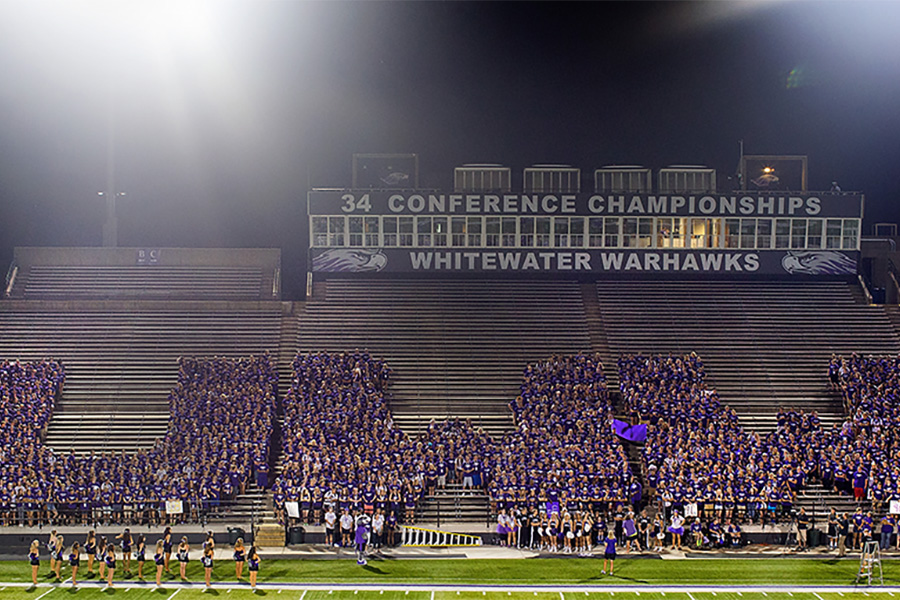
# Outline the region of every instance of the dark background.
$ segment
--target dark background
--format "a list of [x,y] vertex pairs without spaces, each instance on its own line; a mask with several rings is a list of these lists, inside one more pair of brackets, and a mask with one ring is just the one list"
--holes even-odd
[[587,183],[594,168],[609,164],[640,164],[656,169],[678,162],[716,167],[723,190],[738,167],[740,139],[747,154],[807,154],[811,190],[827,190],[832,180],[867,195],[866,235],[874,222],[899,221],[897,167],[900,160],[900,5],[887,2],[529,3],[164,2],[45,1],[0,2],[0,264],[8,266],[14,245],[101,245],[105,207],[97,192],[106,189],[110,114],[114,125],[116,183],[127,195],[119,200],[119,246],[281,246],[287,295],[301,294],[306,266],[305,193],[309,186],[349,186],[352,153],[419,153],[421,186],[450,188],[453,167],[470,162],[498,162],[513,168],[515,187],[525,166],[553,161],[581,167]]

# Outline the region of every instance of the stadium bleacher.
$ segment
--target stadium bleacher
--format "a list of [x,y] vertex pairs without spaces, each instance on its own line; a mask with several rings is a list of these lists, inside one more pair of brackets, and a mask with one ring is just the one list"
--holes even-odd
[[362,280],[330,279],[319,284],[324,288],[306,303],[302,313],[298,346],[300,352],[365,349],[387,361],[395,374],[390,396],[395,422],[408,433],[423,431],[431,419],[464,418],[496,435],[510,429],[511,419],[507,404],[517,394],[523,365],[553,354],[570,354],[591,349],[580,289],[576,282],[540,281],[392,280]]
[[826,368],[832,353],[888,354],[900,352],[900,344],[882,307],[860,303],[847,282],[699,281],[598,281],[597,293],[602,324],[612,354],[684,354],[695,352],[703,358],[709,383],[736,412],[745,428],[763,433],[774,430],[779,407],[798,407],[817,411],[824,426],[828,427],[843,420],[843,408],[839,396],[827,387]]
[[57,450],[87,453],[91,451],[124,450],[131,451],[152,446],[155,438],[165,434],[168,417],[168,396],[177,381],[178,358],[182,356],[244,356],[268,352],[274,356],[278,353],[281,318],[280,304],[253,309],[195,304],[165,310],[145,309],[131,304],[98,306],[93,310],[29,303],[14,301],[0,305],[0,356],[25,360],[37,360],[49,357],[62,361],[67,370],[67,381],[51,421],[46,442]]

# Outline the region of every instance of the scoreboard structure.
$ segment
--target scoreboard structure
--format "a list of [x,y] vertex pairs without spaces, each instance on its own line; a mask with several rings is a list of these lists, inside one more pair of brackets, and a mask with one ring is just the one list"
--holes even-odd
[[543,185],[541,191],[512,192],[503,190],[315,189],[308,193],[311,271],[315,274],[342,273],[450,274],[579,276],[630,275],[654,277],[707,276],[851,276],[857,274],[864,196],[858,193],[760,192],[598,192],[588,193],[548,190]]

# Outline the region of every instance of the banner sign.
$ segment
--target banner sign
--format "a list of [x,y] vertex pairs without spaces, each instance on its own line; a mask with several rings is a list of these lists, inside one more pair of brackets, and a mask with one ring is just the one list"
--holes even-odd
[[289,501],[285,503],[285,507],[289,518],[299,519],[300,517],[299,503],[295,501]]
[[183,514],[183,504],[181,500],[166,500],[165,505],[165,510],[166,514],[172,515]]
[[698,505],[695,503],[689,503],[684,505],[684,517],[698,517]]
[[579,274],[630,273],[646,275],[699,274],[719,274],[843,276],[856,274],[859,252],[827,250],[761,250],[745,251],[725,249],[685,250],[649,250],[627,249],[594,250],[502,249],[373,248],[311,248],[311,263],[313,272],[330,273],[483,273],[492,274],[515,273],[556,273],[566,275]]
[[624,421],[623,421],[614,418],[613,423],[614,432],[620,437],[628,441],[639,443],[645,442],[647,433],[647,425],[645,424],[632,425]]
[[890,514],[900,514],[900,500],[892,499],[890,501],[890,505],[889,510]]
[[427,215],[458,216],[470,215],[527,216],[628,216],[771,217],[861,218],[863,209],[862,194],[827,193],[813,194],[789,192],[734,192],[723,195],[579,194],[525,193],[495,194],[376,190],[325,190],[308,192],[309,215]]

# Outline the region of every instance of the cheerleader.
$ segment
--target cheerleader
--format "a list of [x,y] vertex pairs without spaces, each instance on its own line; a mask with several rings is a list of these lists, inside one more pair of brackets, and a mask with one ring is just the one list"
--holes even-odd
[[166,571],[170,574],[172,573],[170,565],[170,560],[173,546],[171,528],[167,526],[164,531],[163,543],[164,555],[164,566]]
[[146,544],[144,535],[140,534],[137,539],[136,546],[137,576],[138,580],[145,581],[142,572],[145,561],[146,549]]
[[80,545],[77,541],[73,543],[68,559],[72,570],[71,578],[73,587],[77,587],[77,574],[80,564]]
[[110,588],[114,587],[113,582],[114,573],[116,569],[116,565],[115,544],[109,544],[106,549],[105,563],[107,571],[107,587]]
[[52,530],[50,534],[49,539],[47,544],[47,548],[49,553],[49,561],[51,573],[56,573],[56,551],[58,543],[58,536],[56,530]]
[[157,541],[154,557],[154,562],[156,566],[156,586],[161,588],[161,579],[165,566],[164,541],[161,539]]
[[670,526],[668,530],[673,536],[672,545],[672,549],[682,550],[681,541],[681,537],[684,532],[684,520],[677,510],[674,510],[673,513]]
[[257,550],[257,548],[254,544],[250,549],[248,556],[249,580],[252,589],[256,589],[257,578],[259,569],[260,559]]
[[213,548],[207,545],[204,549],[202,559],[201,557],[201,562],[204,568],[205,576],[205,582],[206,588],[211,588],[211,578],[213,566]]
[[87,578],[93,577],[93,564],[95,559],[96,543],[96,536],[94,530],[89,530],[84,546],[84,550],[87,557]]
[[180,573],[180,579],[183,581],[187,581],[186,574],[186,570],[189,559],[189,555],[190,547],[187,540],[187,537],[182,537],[181,541],[177,549],[177,559],[179,563]]
[[118,535],[115,539],[122,539],[121,545],[123,561],[124,564],[125,574],[130,574],[132,547],[133,540],[129,530],[127,527],[122,534]]
[[59,535],[56,540],[55,548],[51,552],[51,561],[53,564],[53,572],[57,581],[61,581],[61,575],[60,573],[63,561],[64,553],[64,536]]
[[215,544],[214,535],[212,531],[207,531],[206,538],[203,544],[203,549],[209,548],[213,550],[215,549]]
[[573,530],[573,524],[570,516],[568,512],[564,512],[562,527],[563,551],[566,553],[572,553],[572,541],[575,537],[575,533]]
[[245,558],[245,546],[242,538],[237,538],[234,548],[233,559],[235,563],[236,580],[241,580]]
[[37,577],[40,564],[39,553],[40,543],[38,540],[34,540],[31,544],[28,556],[31,567],[33,584],[35,587],[37,584]]
[[105,578],[106,568],[105,557],[106,559],[107,540],[105,536],[101,536],[99,542],[96,547],[95,556],[98,563],[98,570],[99,580],[103,580]]

